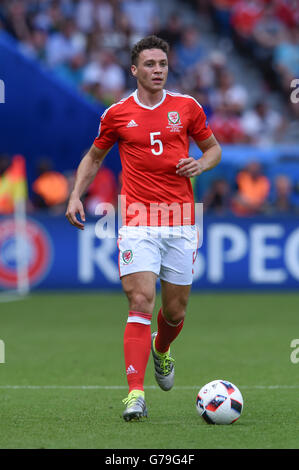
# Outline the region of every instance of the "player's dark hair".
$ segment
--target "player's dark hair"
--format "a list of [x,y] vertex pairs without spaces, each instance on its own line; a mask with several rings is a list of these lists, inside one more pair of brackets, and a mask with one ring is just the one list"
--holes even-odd
[[154,35],[151,35],[146,37],[142,39],[134,45],[131,54],[131,64],[133,65],[137,65],[139,55],[143,50],[152,49],[161,49],[167,55],[168,55],[169,49],[169,45],[167,42],[160,38]]

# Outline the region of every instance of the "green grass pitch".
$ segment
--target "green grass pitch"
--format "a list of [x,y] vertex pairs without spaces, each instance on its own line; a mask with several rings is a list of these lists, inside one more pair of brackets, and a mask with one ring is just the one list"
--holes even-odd
[[[141,422],[125,423],[122,418],[123,406],[122,400],[127,394],[123,355],[123,333],[127,317],[127,301],[122,293],[62,294],[48,293],[31,295],[23,300],[0,304],[0,337],[5,343],[5,363],[0,365],[0,427],[0,448],[127,449],[201,449],[228,448],[259,449],[298,448],[299,422],[298,396],[299,382],[299,364],[291,361],[291,341],[299,337],[298,322],[299,294],[266,294],[191,294],[184,330],[173,345],[172,352],[176,361],[175,387],[169,392],[162,392],[155,383],[151,356],[146,375],[145,388],[149,417]],[[217,378],[230,380],[240,388],[244,399],[244,410],[239,420],[231,426],[209,426],[198,415],[195,408],[196,392],[206,383]],[[152,330],[156,329],[156,314],[159,308],[158,296]]]

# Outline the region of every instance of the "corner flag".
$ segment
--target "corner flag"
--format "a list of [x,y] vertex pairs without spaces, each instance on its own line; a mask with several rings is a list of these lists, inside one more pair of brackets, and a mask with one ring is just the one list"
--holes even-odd
[[25,201],[27,198],[26,166],[25,162],[25,158],[21,155],[15,155],[12,159],[12,161],[10,165],[1,177],[0,182],[0,214],[12,214],[15,209],[17,204],[21,201]]
[[15,155],[12,160],[12,164],[8,170],[10,179],[12,186],[12,193],[15,206],[18,203],[23,200],[23,201],[27,199],[27,190],[26,171],[26,167],[25,158],[21,155]]
[[13,157],[10,165],[2,176],[0,184],[0,213],[14,216],[15,236],[15,255],[17,278],[16,290],[18,294],[25,295],[29,292],[28,265],[26,245],[26,203],[28,191],[27,191],[26,168],[25,158],[21,155],[13,155]]

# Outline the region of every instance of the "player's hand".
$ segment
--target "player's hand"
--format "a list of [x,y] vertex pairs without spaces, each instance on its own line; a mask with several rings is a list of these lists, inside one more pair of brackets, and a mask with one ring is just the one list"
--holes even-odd
[[189,158],[181,158],[176,166],[176,174],[186,177],[191,177],[200,175],[205,169],[203,164],[200,160],[196,160],[192,157],[187,157]]
[[79,214],[82,221],[85,222],[85,214],[82,202],[79,198],[72,195],[71,195],[65,215],[71,224],[78,228],[82,230],[84,230],[84,224],[77,219],[76,215]]

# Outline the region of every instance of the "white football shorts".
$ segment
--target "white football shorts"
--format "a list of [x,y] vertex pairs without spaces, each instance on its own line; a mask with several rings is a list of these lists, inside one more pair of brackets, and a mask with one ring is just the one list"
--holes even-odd
[[193,226],[157,227],[150,227],[140,226],[136,227],[124,226],[119,229],[118,243],[119,253],[119,271],[120,277],[133,273],[145,271],[150,271],[156,274],[160,279],[173,284],[182,285],[188,285],[192,284],[193,274],[193,266],[195,261],[198,248],[199,232],[197,226]]

